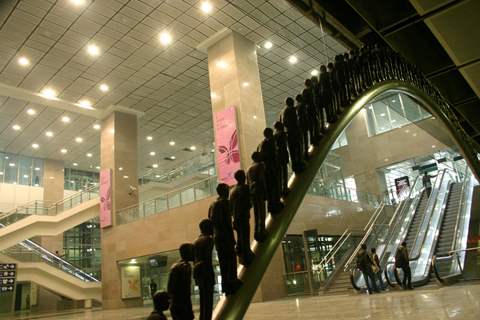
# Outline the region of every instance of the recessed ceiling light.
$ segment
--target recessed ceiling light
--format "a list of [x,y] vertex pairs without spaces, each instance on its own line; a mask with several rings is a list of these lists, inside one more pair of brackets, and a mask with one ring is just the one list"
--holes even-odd
[[162,31],[159,36],[159,40],[162,45],[166,46],[172,43],[172,38],[171,34],[167,31]]
[[85,4],[85,0],[70,0],[70,4],[71,3],[76,6],[80,6]]
[[87,51],[90,56],[94,57],[99,55],[100,54],[100,50],[98,46],[94,44],[89,44],[87,47]]
[[53,137],[54,135],[52,131],[48,131],[44,133],[46,134],[45,135],[48,137]]
[[267,49],[271,49],[273,47],[273,43],[270,41],[266,41],[263,45],[264,48]]
[[21,126],[16,124],[12,126],[12,129],[16,131],[17,131],[21,130]]
[[30,60],[24,56],[20,56],[22,57],[19,57],[17,61],[20,66],[29,66],[30,64]]
[[406,131],[405,129],[405,133],[409,133],[411,131],[407,129]]
[[35,167],[34,170],[36,171],[40,171],[40,168],[39,167]]
[[412,136],[416,137],[417,135],[417,133],[413,133]]
[[257,116],[255,115],[253,115],[253,119],[256,120],[257,118]]
[[158,164],[153,164],[152,167],[154,168],[158,168]]
[[98,170],[100,170],[101,167],[99,166],[94,167]]
[[28,110],[26,111],[28,115],[36,115],[36,113],[37,113],[35,109],[31,108],[28,108],[30,109],[26,109]]
[[396,103],[396,100],[394,99],[390,101],[393,103]]
[[77,143],[82,143],[83,142],[83,138],[81,137],[76,137],[75,140]]
[[93,126],[94,129],[96,130],[100,130],[101,129],[101,125],[97,123],[96,122]]
[[124,179],[128,179],[130,177],[128,175],[124,175],[123,177]]
[[169,144],[171,146],[175,146],[176,142],[175,144],[175,141],[170,141]]
[[56,91],[53,89],[49,87],[45,88],[41,91],[41,96],[48,99],[55,99],[57,95]]
[[200,7],[203,12],[208,14],[212,12],[213,8],[213,5],[209,2],[211,1],[204,1],[202,2]]
[[315,70],[312,70],[310,74],[312,75],[310,76],[318,76],[319,75],[319,71],[317,69],[313,69]]
[[152,151],[148,154],[150,154],[150,156],[155,156],[156,154],[156,152]]
[[92,104],[90,100],[86,99],[83,99],[78,102],[78,104],[79,106],[86,109],[93,109],[92,106]]
[[192,145],[192,147],[191,145],[189,149],[193,151],[195,151],[197,149],[196,146]]
[[296,56],[292,55],[293,56],[290,56],[288,60],[290,64],[296,64],[298,62],[298,58]]
[[3,176],[4,174],[4,172],[2,171],[0,171],[0,176]]
[[242,87],[249,87],[250,85],[250,83],[248,82],[243,82],[242,85]]
[[215,149],[213,147],[211,150],[211,153],[214,153],[215,151]]
[[70,117],[66,116],[62,116],[61,121],[65,123],[70,123],[71,121]]
[[67,149],[63,148],[59,151],[63,154],[65,154],[69,151]]
[[436,148],[436,145],[432,145],[432,148]]
[[155,178],[160,178],[161,176],[157,174],[156,176],[155,174]]
[[119,167],[118,169],[119,171],[123,171],[123,167]]
[[146,139],[148,141],[152,141],[153,139],[153,137],[151,136],[147,136]]
[[14,167],[17,165],[15,163],[11,162],[9,164],[10,167]]
[[107,84],[103,83],[99,85],[99,87],[102,92],[108,92],[109,90],[109,86]]
[[174,156],[170,156],[171,161],[172,160],[175,160],[177,158]]
[[39,147],[40,146],[36,143],[33,143],[32,146],[33,149],[38,149]]
[[78,166],[78,163],[74,162],[73,165],[74,166]]
[[385,113],[381,113],[380,115],[381,117],[385,117],[387,115]]
[[93,156],[92,153],[87,153],[86,156],[90,158]]

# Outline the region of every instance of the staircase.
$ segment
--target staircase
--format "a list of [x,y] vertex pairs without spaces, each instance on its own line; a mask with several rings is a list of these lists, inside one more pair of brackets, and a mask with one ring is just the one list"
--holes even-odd
[[407,248],[412,248],[422,222],[425,214],[427,205],[429,200],[425,191],[423,191],[420,199],[416,209],[414,215],[413,219],[411,223],[405,240],[407,244]]
[[342,270],[338,273],[333,281],[329,287],[324,290],[323,294],[326,295],[334,295],[347,294],[353,292],[352,283],[351,285],[350,277],[350,273],[343,270],[343,267]]

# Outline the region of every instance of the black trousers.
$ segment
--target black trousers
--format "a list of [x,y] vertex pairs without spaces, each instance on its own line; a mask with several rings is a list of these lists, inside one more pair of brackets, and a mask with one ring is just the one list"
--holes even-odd
[[[243,265],[248,265],[252,257],[252,252],[250,248],[250,224],[248,219],[244,221],[238,221],[236,222],[237,244],[237,254],[240,260]],[[249,216],[248,213],[243,216]]]
[[222,291],[227,294],[233,293],[234,292],[237,279],[237,260],[233,243],[223,241],[223,239],[215,239],[215,247],[217,251],[222,279]]
[[211,320],[212,316],[213,303],[214,285],[212,284],[199,284],[200,302],[200,320]]
[[404,276],[402,282],[402,287],[405,288],[411,288],[411,269],[409,265],[399,267],[403,270]]
[[[288,131],[290,132],[287,132],[287,139],[288,147],[291,159],[292,169],[293,171],[297,171],[299,169],[300,163],[302,159],[301,153],[302,147],[302,141],[300,137],[299,132],[292,131]],[[308,133],[307,129],[306,132]]]
[[255,239],[258,241],[262,239],[264,237],[265,233],[265,222],[266,216],[265,197],[262,195],[257,194],[253,194],[251,197],[252,204],[253,204],[255,224],[254,231],[255,235]]

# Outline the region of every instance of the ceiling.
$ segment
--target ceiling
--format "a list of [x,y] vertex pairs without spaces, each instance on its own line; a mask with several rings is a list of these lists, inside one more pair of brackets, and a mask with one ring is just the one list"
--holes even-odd
[[[64,160],[67,168],[78,162],[78,168],[89,170],[99,165],[99,130],[92,128],[99,120],[83,108],[75,109],[75,103],[87,98],[98,112],[116,105],[143,113],[139,120],[139,175],[143,174],[151,164],[157,163],[162,170],[170,170],[204,152],[210,152],[213,140],[210,96],[206,54],[196,49],[197,45],[224,27],[230,28],[258,44],[258,61],[267,121],[271,124],[282,108],[284,97],[298,93],[310,72],[346,49],[285,0],[260,1],[256,0],[210,0],[214,7],[210,15],[200,11],[201,1],[193,0],[2,0],[0,6],[0,83],[6,88],[0,99],[0,151],[42,158]],[[46,87],[54,89],[59,100],[70,108],[62,108],[49,103],[22,97],[36,96]],[[159,42],[159,33],[169,31],[173,42],[166,46]],[[94,57],[88,55],[87,48],[94,43],[99,50],[99,55]],[[297,55],[299,63],[293,65],[288,62],[289,55]],[[19,60],[22,56],[29,59],[29,65],[20,65]],[[109,92],[102,92],[98,86],[104,83],[109,86]],[[268,50],[262,46],[268,39],[274,46]],[[70,124],[60,121],[65,115],[71,118]],[[195,145],[197,150],[187,152],[182,149]],[[22,88],[22,95],[13,95],[17,88]],[[27,109],[35,109],[36,115],[28,115]],[[53,137],[46,137],[45,131],[52,131]],[[176,156],[176,161],[164,160],[170,156]],[[22,127],[18,131],[11,129],[15,125]],[[65,155],[59,151],[63,148],[69,150]],[[76,137],[84,138],[82,142],[75,142]],[[39,145],[38,149],[31,148],[34,143]],[[170,146],[169,141],[175,141],[175,146]]]
[[480,49],[478,41],[480,37],[480,29],[478,21],[480,17],[480,0],[397,0],[393,1],[359,0],[288,0],[313,20],[319,19],[333,29],[332,33],[342,42],[352,43],[356,40],[365,43],[376,41],[384,41],[407,58],[411,62],[418,66],[430,81],[437,86],[454,107],[458,114],[467,133],[480,143]]

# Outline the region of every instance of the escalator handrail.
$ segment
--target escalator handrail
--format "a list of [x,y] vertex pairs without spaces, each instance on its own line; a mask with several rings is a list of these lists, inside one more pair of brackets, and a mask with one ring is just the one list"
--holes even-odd
[[383,210],[385,205],[382,200],[382,202],[381,203],[374,213],[375,218],[373,220],[369,228],[362,239],[359,244],[345,264],[344,269],[346,271],[350,270],[350,265],[353,261],[357,254],[360,249],[361,245],[368,237],[372,231],[376,221],[380,215],[380,213],[384,211]]
[[464,180],[462,186],[459,202],[459,206],[457,214],[455,226],[453,235],[455,236],[454,241],[452,241],[451,249],[451,253],[455,251],[457,245],[457,241],[455,241],[456,239],[459,226],[461,213],[464,205],[463,202],[465,189],[466,185],[470,178],[469,176],[468,176],[470,172],[468,167],[467,165],[465,169]]
[[[459,253],[462,252],[476,251],[480,251],[480,246],[477,247],[469,248],[455,250],[438,254],[433,256],[432,263],[432,267],[434,271],[436,278],[440,281],[438,282],[444,283],[445,279],[441,277],[438,271],[437,266],[437,261],[442,260],[447,260],[453,258],[455,255],[458,260],[459,258]],[[459,262],[460,274],[463,272],[463,268],[462,268],[460,263]],[[456,275],[454,274],[453,274],[449,276]]]
[[326,265],[330,259],[330,257],[334,255],[337,251],[343,244],[347,238],[351,235],[351,231],[347,228],[342,234],[332,247],[322,259],[319,263],[320,269],[322,270],[324,269],[324,265]]

